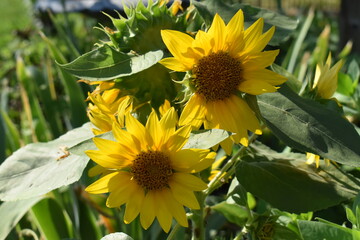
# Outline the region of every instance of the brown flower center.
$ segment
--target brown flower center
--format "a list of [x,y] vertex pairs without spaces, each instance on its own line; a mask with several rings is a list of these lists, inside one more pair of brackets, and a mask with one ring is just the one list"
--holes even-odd
[[171,168],[169,157],[163,153],[158,151],[149,151],[147,152],[143,152],[137,155],[135,159],[131,168],[131,171],[136,182],[146,190],[154,190],[161,189],[168,186],[168,181],[170,177],[173,173],[172,166]]
[[195,74],[195,78],[194,83],[197,93],[202,95],[208,101],[212,101],[223,100],[229,97],[236,92],[238,86],[242,80],[242,75],[241,62],[238,60],[232,57],[227,53],[223,52],[216,52],[218,53],[213,53],[200,59],[193,69],[193,74]]

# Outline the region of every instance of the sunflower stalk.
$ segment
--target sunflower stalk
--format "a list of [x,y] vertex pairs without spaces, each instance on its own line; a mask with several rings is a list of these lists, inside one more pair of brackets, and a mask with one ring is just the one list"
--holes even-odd
[[[230,177],[233,173],[235,169],[236,163],[242,159],[240,157],[246,149],[246,147],[242,146],[237,153],[233,155],[233,156],[222,168],[213,179],[209,182],[208,187],[204,192],[207,197],[210,194],[221,185],[222,182]],[[250,136],[249,140],[249,144],[251,144],[257,137],[256,133]],[[230,173],[232,174],[230,176],[229,172]],[[231,169],[229,168],[234,167]]]
[[205,240],[205,224],[204,226],[205,220],[205,210],[204,212],[205,200],[207,195],[202,192],[197,192],[196,195],[197,198],[200,206],[200,209],[196,210],[193,210],[192,221],[193,225],[192,230],[192,240]]

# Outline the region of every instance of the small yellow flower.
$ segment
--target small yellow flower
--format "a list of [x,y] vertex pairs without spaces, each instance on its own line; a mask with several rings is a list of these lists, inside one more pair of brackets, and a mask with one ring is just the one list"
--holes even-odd
[[[310,165],[311,164],[315,163],[317,169],[319,167],[320,163],[320,156],[312,153],[308,153],[307,151],[306,156],[307,159],[306,163]],[[330,164],[330,160],[325,158],[324,159],[325,163],[328,167]]]
[[325,64],[320,63],[316,66],[316,70],[314,80],[313,89],[317,88],[317,95],[322,98],[324,99],[328,99],[332,97],[336,90],[338,85],[338,73],[340,70],[343,64],[343,60],[339,60],[333,67],[329,67],[331,66],[331,54],[329,54]]
[[194,38],[184,33],[172,30],[162,30],[161,34],[165,44],[174,57],[162,59],[160,63],[172,70],[183,72],[187,72],[190,76],[187,83],[193,92],[185,107],[179,121],[180,125],[190,124],[197,130],[203,123],[206,130],[215,128],[227,130],[236,134],[231,136],[231,140],[224,141],[222,145],[227,153],[231,152],[232,141],[248,146],[248,129],[258,135],[262,133],[259,122],[254,113],[243,98],[244,93],[255,95],[277,91],[276,85],[284,83],[287,79],[265,68],[274,62],[279,50],[262,52],[273,35],[275,28],[270,28],[266,33],[262,33],[264,23],[262,17],[244,31],[244,20],[243,13],[240,9],[227,25],[217,13],[210,28],[207,32],[199,30]]
[[112,130],[112,125],[114,121],[118,121],[119,123],[123,125],[124,118],[124,114],[128,111],[130,111],[132,107],[131,101],[131,97],[127,96],[119,98],[120,89],[108,89],[110,90],[105,90],[101,93],[90,93],[88,99],[92,102],[88,106],[88,115],[91,122],[93,124],[98,128],[96,129],[92,129],[95,135],[98,135]]
[[176,130],[177,115],[173,107],[169,109],[159,121],[154,110],[150,115],[145,127],[128,112],[125,117],[126,130],[122,129],[118,123],[114,122],[112,131],[116,140],[114,141],[98,138],[93,139],[99,150],[89,150],[85,153],[94,161],[102,167],[111,171],[86,188],[87,192],[95,194],[110,193],[106,203],[108,207],[118,207],[125,204],[124,223],[131,223],[139,214],[141,225],[146,229],[150,226],[156,217],[164,231],[168,232],[171,226],[173,217],[182,226],[187,227],[188,223],[184,206],[193,209],[199,209],[199,204],[193,192],[206,189],[207,185],[199,178],[191,174],[207,168],[213,163],[214,153],[210,153],[209,150],[195,149],[182,149],[189,137],[191,130],[191,126],[185,126]]

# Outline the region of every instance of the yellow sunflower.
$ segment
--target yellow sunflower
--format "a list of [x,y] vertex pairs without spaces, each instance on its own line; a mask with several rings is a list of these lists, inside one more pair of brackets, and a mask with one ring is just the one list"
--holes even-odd
[[132,107],[131,105],[132,101],[130,96],[127,96],[119,98],[120,90],[118,89],[108,89],[110,90],[105,90],[101,93],[93,93],[89,94],[88,99],[92,102],[88,106],[88,116],[92,124],[94,124],[98,129],[92,129],[95,135],[98,135],[112,130],[112,123],[118,119],[119,123],[123,125],[123,120],[125,112],[130,111]]
[[206,189],[207,185],[199,178],[191,174],[200,171],[210,166],[214,159],[215,153],[200,149],[182,149],[189,137],[191,130],[191,126],[185,126],[176,130],[177,115],[173,107],[169,109],[159,121],[155,111],[150,114],[145,127],[128,112],[125,117],[126,130],[122,129],[116,121],[113,126],[114,141],[98,138],[93,139],[99,150],[89,150],[85,152],[91,159],[104,168],[111,171],[86,188],[87,192],[95,194],[110,193],[106,203],[108,207],[118,207],[125,204],[124,223],[131,223],[139,214],[141,225],[146,229],[150,226],[156,217],[164,231],[168,232],[171,226],[173,217],[182,226],[187,227],[188,223],[184,206],[193,209],[199,209],[199,204],[193,192]]
[[[271,28],[266,32],[262,34],[264,22],[262,17],[244,31],[244,20],[243,13],[240,9],[226,26],[220,16],[216,14],[211,26],[207,32],[199,30],[194,38],[184,33],[172,30],[162,30],[161,34],[165,44],[174,57],[162,59],[160,63],[172,70],[188,73],[189,78],[187,83],[190,87],[192,94],[185,107],[179,121],[180,125],[192,124],[195,129],[199,128],[203,123],[206,129],[218,128],[227,130],[237,134],[230,137],[235,142],[248,146],[248,129],[258,135],[262,133],[259,122],[254,113],[243,98],[244,94],[258,95],[264,93],[275,92],[277,89],[276,85],[284,83],[287,79],[265,68],[274,62],[280,50],[262,51],[273,36],[275,28]],[[229,153],[231,146],[224,149]]]

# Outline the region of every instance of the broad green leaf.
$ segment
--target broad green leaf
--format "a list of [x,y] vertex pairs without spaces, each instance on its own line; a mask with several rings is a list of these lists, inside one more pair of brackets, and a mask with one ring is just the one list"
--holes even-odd
[[10,232],[11,230],[19,221],[32,206],[38,202],[41,198],[42,197],[37,197],[33,198],[29,199],[9,202],[3,202],[0,206],[0,218],[2,223],[0,225],[0,239],[5,239]]
[[340,226],[336,226],[326,224],[321,222],[307,221],[300,220],[298,223],[301,235],[303,239],[304,240],[324,239],[327,240],[353,240],[353,236],[352,231],[356,231],[357,230],[353,230]]
[[352,125],[345,119],[334,111],[325,108],[320,104],[312,100],[300,97],[293,92],[284,83],[277,93],[265,94],[258,96],[258,103],[260,111],[268,128],[282,141],[289,146],[305,152],[309,152],[314,153],[326,158],[355,167],[360,166],[360,137]]
[[[305,156],[303,161],[290,161],[286,160],[260,161],[247,162],[243,161],[237,166],[236,172],[236,176],[239,182],[246,190],[268,202],[273,206],[282,210],[298,213],[323,209],[336,205],[355,196],[360,188],[358,180],[334,167],[331,165],[322,169],[318,169],[305,163]],[[255,160],[261,160],[256,157]]]
[[355,88],[358,83],[360,74],[360,68],[358,63],[354,58],[350,63],[348,69],[347,73],[348,73],[353,81],[354,87]]
[[240,205],[228,203],[224,201],[211,207],[211,209],[212,209],[219,212],[223,214],[228,221],[236,224],[240,226],[244,226],[248,217],[248,214],[246,209]]
[[65,215],[63,210],[60,206],[55,199],[49,198],[45,198],[32,207],[32,212],[35,218],[35,220],[39,227],[41,232],[45,237],[45,239],[59,240],[72,237],[72,231],[68,228]]
[[269,10],[251,6],[250,5],[237,3],[229,4],[223,1],[213,0],[208,0],[199,2],[194,1],[193,3],[199,13],[203,18],[207,26],[209,27],[215,14],[217,13],[223,18],[225,22],[229,22],[236,12],[241,8],[244,13],[244,18],[245,26],[248,27],[258,19],[263,18],[265,23],[263,28],[266,30],[272,26],[276,26],[276,30],[274,35],[269,44],[272,45],[278,45],[289,37],[292,32],[298,25],[298,21],[289,17],[280,14]]
[[212,147],[221,142],[230,136],[230,135],[227,131],[219,129],[213,129],[209,130],[203,130],[191,133],[189,140],[187,142],[183,148],[188,149],[188,148],[203,149],[207,149]]
[[75,153],[71,152],[73,147],[93,137],[93,135],[90,129],[90,124],[85,124],[84,126],[70,131],[64,135],[57,139],[46,143],[36,143],[30,144],[18,150],[5,160],[0,167],[0,199],[6,201],[29,198],[45,194],[52,190],[72,183],[76,181],[81,177],[82,173],[88,162],[89,158],[83,153],[79,151]]
[[140,72],[154,65],[162,58],[163,54],[162,50],[155,51],[151,51],[143,55],[127,54],[117,51],[109,46],[105,45],[81,56],[68,64],[59,64],[61,68],[79,78],[92,81],[104,81],[127,76]]
[[133,238],[132,238],[126,234],[121,232],[115,232],[117,233],[112,233],[107,235],[100,239],[101,240],[133,240]]

